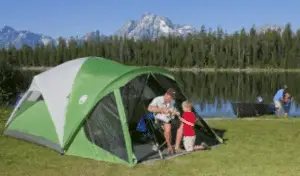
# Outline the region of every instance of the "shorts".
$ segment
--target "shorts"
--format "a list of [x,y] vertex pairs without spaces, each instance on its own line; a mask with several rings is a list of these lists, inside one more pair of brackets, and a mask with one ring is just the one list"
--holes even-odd
[[183,138],[183,142],[185,150],[189,152],[194,150],[195,140],[196,140],[196,136],[184,136]]
[[171,119],[171,118],[166,115],[162,114],[157,114],[155,117],[155,119],[164,124],[165,123],[170,123]]
[[279,101],[274,101],[275,107],[275,108],[279,109],[280,108],[281,110],[282,106],[282,103]]
[[285,113],[289,113],[290,107],[290,105],[284,105],[284,109]]

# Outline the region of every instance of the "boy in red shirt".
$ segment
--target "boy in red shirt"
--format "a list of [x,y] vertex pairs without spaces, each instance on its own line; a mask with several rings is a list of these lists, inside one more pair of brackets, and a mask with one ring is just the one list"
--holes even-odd
[[181,119],[181,117],[178,118],[183,122],[183,142],[185,150],[189,152],[192,151],[197,150],[210,149],[210,148],[206,143],[202,142],[201,145],[195,145],[196,136],[194,128],[194,125],[196,121],[196,117],[194,113],[191,111],[192,107],[192,103],[189,102],[189,101],[185,101],[182,103],[182,107],[184,112]]

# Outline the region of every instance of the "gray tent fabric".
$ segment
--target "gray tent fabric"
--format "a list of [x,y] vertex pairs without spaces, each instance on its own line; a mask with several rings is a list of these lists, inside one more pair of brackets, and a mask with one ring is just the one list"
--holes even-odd
[[18,131],[12,130],[5,130],[4,133],[6,135],[19,139],[30,142],[38,144],[44,146],[46,146],[62,154],[64,153],[63,149],[57,144],[54,143],[48,140],[41,137],[35,136],[28,134],[23,133]]

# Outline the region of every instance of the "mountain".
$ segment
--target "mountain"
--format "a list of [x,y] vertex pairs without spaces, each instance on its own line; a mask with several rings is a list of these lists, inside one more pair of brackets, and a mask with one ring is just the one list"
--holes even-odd
[[165,17],[159,16],[152,13],[146,13],[138,20],[131,20],[128,22],[120,29],[116,32],[116,35],[121,36],[125,36],[129,38],[140,39],[146,38],[149,39],[154,39],[160,36],[176,35],[177,36],[185,36],[190,33],[194,33],[198,31],[196,29],[189,25],[183,25],[175,24],[169,19]]
[[[168,18],[164,17],[151,13],[145,13],[140,19],[136,20],[131,20],[127,22],[124,26],[117,31],[114,35],[119,36],[125,36],[129,38],[133,38],[136,40],[145,38],[150,39],[154,39],[160,36],[169,36],[167,35],[184,36],[197,32],[198,30],[189,25],[183,25],[175,24]],[[13,28],[8,26],[4,26],[0,31],[0,48],[6,48],[12,45],[16,47],[17,49],[21,48],[23,44],[33,47],[37,44],[41,44],[46,45],[51,43],[55,45],[58,45],[58,40],[46,35],[36,33],[26,30],[17,30]],[[98,30],[87,33],[83,36],[67,38],[65,38],[67,45],[72,38],[78,41],[81,45],[83,41],[95,39],[95,38],[99,37],[101,41],[103,39],[107,37]],[[269,30],[283,31],[284,27],[277,25],[264,25],[256,28],[258,32],[265,32]]]
[[[175,24],[169,19],[165,17],[159,16],[152,13],[146,13],[138,20],[132,20],[128,22],[120,29],[114,35],[121,36],[125,36],[136,39],[144,39],[142,38],[154,39],[160,36],[176,35],[177,36],[185,36],[190,33],[194,33],[198,31],[190,25],[183,25]],[[4,26],[0,31],[0,48],[7,47],[14,45],[17,49],[21,48],[23,44],[33,47],[37,44],[42,44],[44,45],[51,44],[58,45],[58,40],[51,37],[25,30],[17,30],[13,28],[8,26]],[[94,39],[98,37],[101,39],[105,39],[105,35],[98,30],[90,32],[83,36],[75,37],[79,44],[84,41]],[[67,45],[72,38],[65,38]]]
[[[33,47],[37,45],[38,44],[45,45],[52,44],[57,45],[58,43],[58,39],[55,39],[49,36],[44,36],[46,35],[34,33],[26,30],[19,30],[19,31],[9,26],[4,26],[0,31],[0,48],[6,48],[10,46],[15,46],[19,50],[22,46],[24,44],[28,46]],[[99,31],[99,30],[96,31],[90,32],[83,36],[76,39],[79,43],[83,41],[88,40],[94,39],[98,37],[102,39],[106,36]],[[71,38],[63,38],[67,41],[65,42],[68,43],[69,42]]]
[[11,45],[15,46],[17,48],[21,48],[23,44],[27,44],[29,46],[34,46],[37,44],[42,44],[46,45],[52,42],[54,42],[53,38],[41,34],[37,34],[26,30],[22,30],[18,31],[8,26],[4,26],[0,31],[0,47],[8,47]]
[[90,32],[85,35],[79,39],[84,41],[96,39],[98,36],[100,40],[105,39],[103,38],[107,37],[98,30],[92,32]]
[[[115,35],[120,36],[125,36],[136,39],[144,39],[142,38],[154,39],[160,36],[176,35],[177,36],[185,36],[190,33],[194,33],[198,31],[190,25],[183,25],[175,24],[169,19],[165,17],[159,16],[152,13],[146,13],[138,20],[132,20],[126,23],[122,28],[117,31]],[[4,26],[0,31],[0,48],[14,46],[18,49],[22,47],[23,44],[33,47],[39,44],[48,45],[46,44],[51,44],[58,45],[58,40],[51,37],[25,30],[17,30],[13,28],[8,26]],[[98,37],[101,39],[105,39],[105,35],[98,30],[90,32],[83,36],[75,38],[80,44],[84,41],[94,39]],[[66,41],[68,44],[71,38],[64,38]]]
[[[81,37],[78,37],[74,38],[76,37],[64,38],[65,42],[66,40],[67,45],[71,39],[75,40],[79,43],[77,44],[83,44],[84,41],[93,40],[98,38],[98,36],[100,40],[103,40],[106,36],[98,30],[94,31],[88,33]],[[58,40],[55,41],[56,45],[58,45]]]

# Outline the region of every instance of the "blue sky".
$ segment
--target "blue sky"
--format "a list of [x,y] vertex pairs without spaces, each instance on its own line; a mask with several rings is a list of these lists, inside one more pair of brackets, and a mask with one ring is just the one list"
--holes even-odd
[[254,24],[258,26],[266,24],[276,24],[283,25],[290,21],[293,29],[300,28],[300,0],[209,0],[117,0],[26,0],[0,0],[0,29],[6,24],[19,30],[23,29],[55,37],[62,36],[66,37],[70,36],[83,35],[88,32],[99,29],[103,34],[112,34],[129,20],[134,19],[139,19],[145,12],[150,12],[170,18],[174,23],[181,24],[189,24],[199,29],[203,25],[214,28],[220,26],[229,32],[241,29],[243,27],[249,28]]

